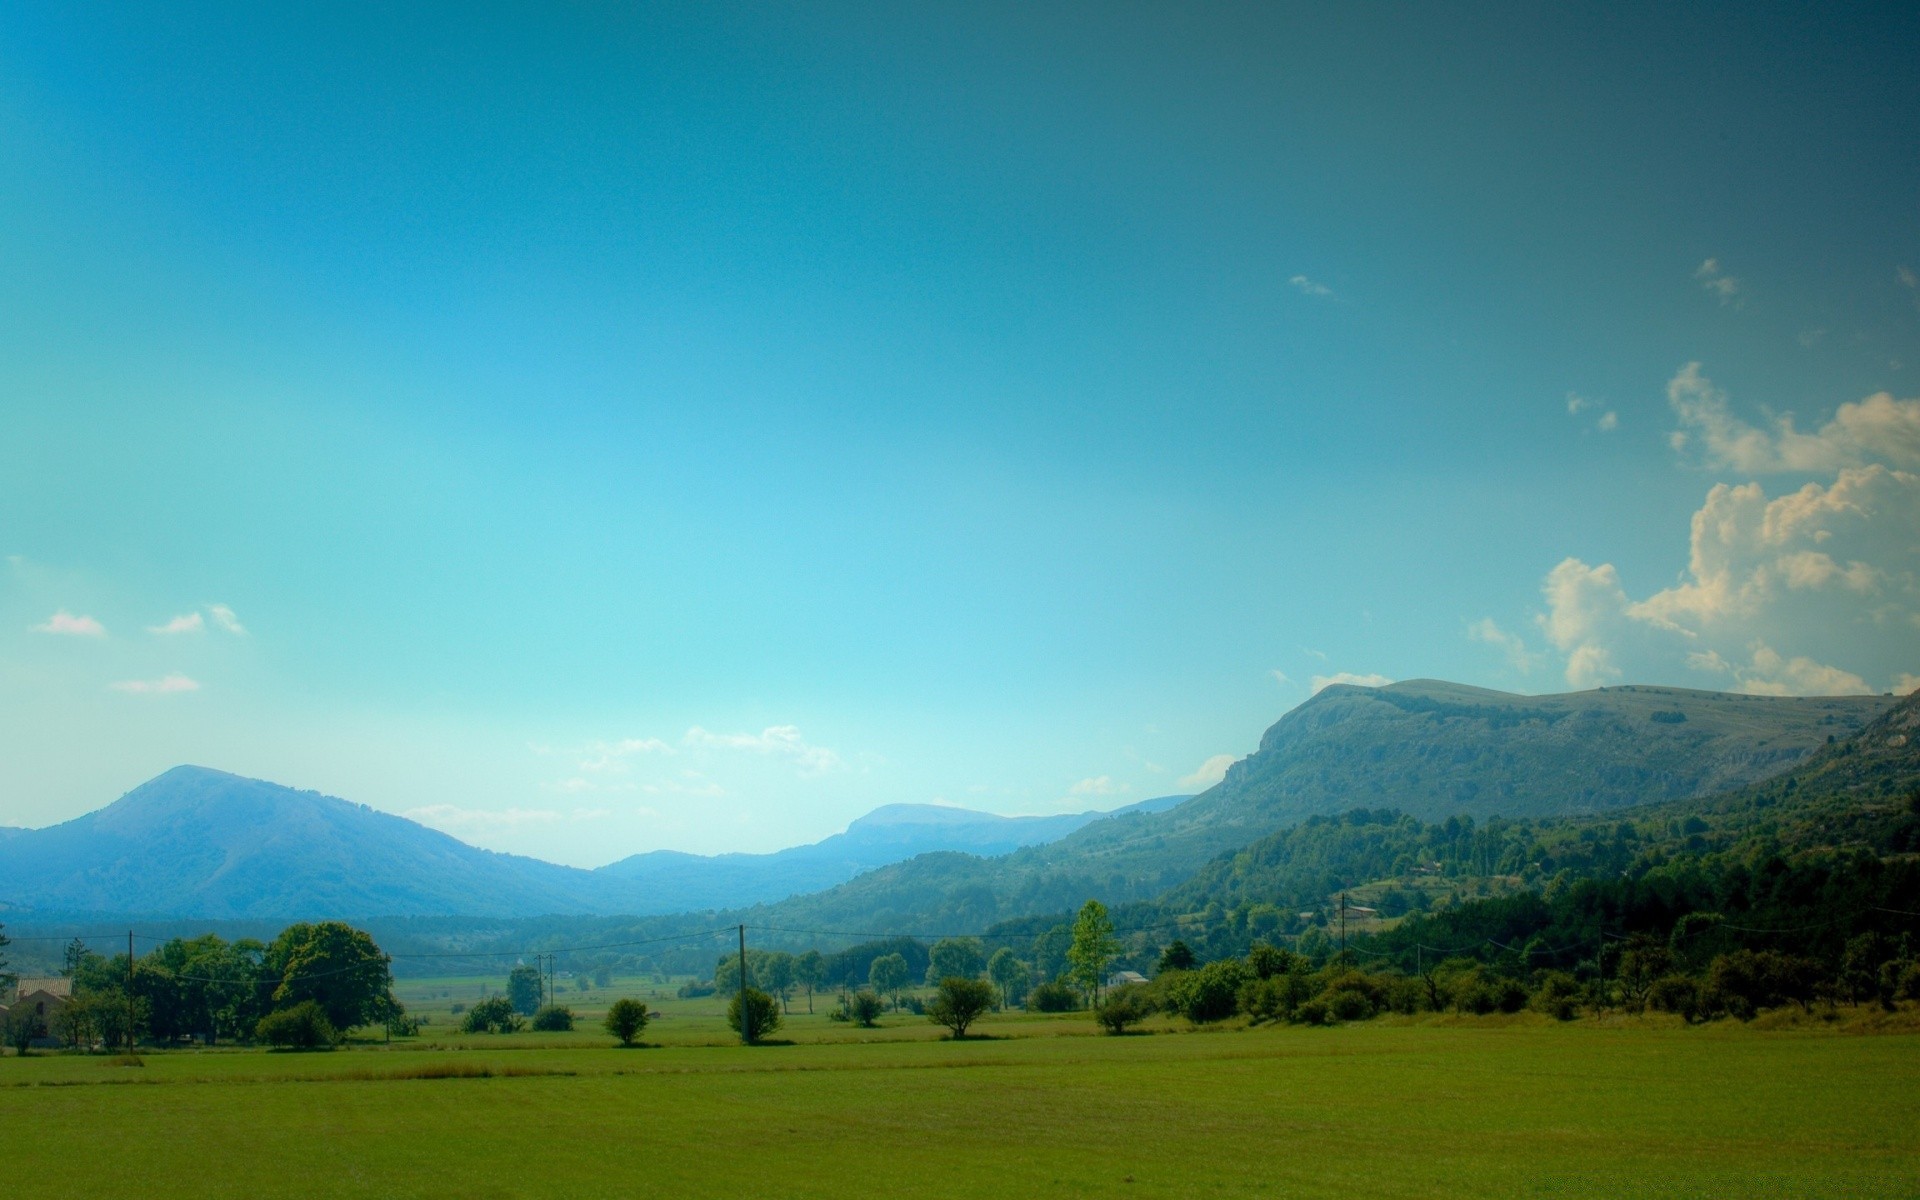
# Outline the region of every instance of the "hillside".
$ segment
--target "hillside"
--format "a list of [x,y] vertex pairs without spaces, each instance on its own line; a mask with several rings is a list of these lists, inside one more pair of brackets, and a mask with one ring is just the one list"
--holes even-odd
[[1418,679],[1377,688],[1330,686],[1274,723],[1254,754],[1231,767],[1222,783],[1164,814],[1135,814],[1088,826],[1058,841],[985,862],[960,855],[928,855],[868,873],[821,895],[796,898],[765,911],[771,923],[842,927],[852,922],[880,928],[981,927],[994,921],[1069,908],[1091,895],[1115,904],[1159,896],[1214,859],[1306,818],[1364,807],[1390,809],[1422,820],[1596,814],[1657,802],[1696,799],[1765,779],[1858,732],[1896,703],[1894,697],[1760,697],[1652,687],[1619,687],[1564,695],[1524,696]]

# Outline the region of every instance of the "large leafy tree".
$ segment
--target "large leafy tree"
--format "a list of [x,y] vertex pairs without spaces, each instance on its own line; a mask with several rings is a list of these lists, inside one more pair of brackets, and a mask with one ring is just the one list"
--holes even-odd
[[980,975],[985,966],[985,958],[982,945],[978,939],[970,937],[940,939],[932,948],[926,978],[928,984],[937,984],[948,978],[972,979]]
[[796,982],[807,989],[809,1014],[813,1011],[813,992],[824,982],[825,970],[825,958],[818,949],[811,949],[796,957],[793,972]]
[[543,979],[539,970],[532,965],[522,964],[513,968],[509,976],[507,987],[507,995],[515,1011],[523,1015],[533,1015],[541,1006],[544,989]]
[[985,981],[971,978],[949,977],[940,981],[935,995],[927,1006],[928,1019],[950,1029],[955,1039],[964,1038],[971,1023],[992,1009],[995,1000],[994,987]]
[[1072,930],[1072,942],[1067,952],[1070,974],[1090,998],[1097,1000],[1100,984],[1105,975],[1106,967],[1119,952],[1119,944],[1113,936],[1113,924],[1105,906],[1097,900],[1089,899],[1079,910]]
[[907,964],[903,955],[892,953],[874,959],[869,970],[869,982],[875,991],[890,994],[898,1006],[900,989],[906,985],[909,977]]
[[987,969],[989,977],[1000,988],[1003,1006],[1011,1006],[1021,999],[1029,983],[1030,969],[1026,963],[1018,959],[1010,947],[1000,947],[988,960]]
[[315,924],[300,923],[286,928],[265,953],[264,969],[277,983],[271,997],[276,1008],[289,1007],[310,999],[317,1003],[335,1029],[344,1030],[379,1019],[392,984],[389,959],[368,934],[340,922],[329,921]]

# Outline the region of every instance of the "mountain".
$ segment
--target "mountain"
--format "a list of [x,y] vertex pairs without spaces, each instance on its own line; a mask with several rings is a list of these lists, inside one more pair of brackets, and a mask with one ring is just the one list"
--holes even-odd
[[1189,877],[1209,861],[1309,817],[1359,808],[1391,808],[1424,820],[1601,813],[1656,802],[1697,799],[1776,775],[1830,743],[1848,739],[1897,703],[1891,696],[1797,698],[1749,696],[1630,685],[1562,695],[1523,696],[1429,680],[1413,680],[1380,687],[1330,685],[1269,728],[1256,752],[1232,766],[1221,784],[1162,814],[1135,814],[1091,824],[1053,843],[985,861],[954,854],[927,855],[867,873],[823,894],[787,900],[764,917],[769,923],[831,928],[861,921],[868,928],[982,928],[997,920],[1069,909],[1091,895],[1113,903],[1154,898]]
[[[0,905],[18,911],[115,913],[224,919],[452,915],[484,917],[564,913],[666,913],[763,903],[845,882],[862,871],[932,850],[961,849],[988,856],[1051,840],[1108,815],[1100,812],[1016,818],[932,805],[892,805],[876,810],[824,841],[771,854],[706,857],[666,852],[638,855],[592,872],[479,849],[415,822],[335,798],[194,766],[181,766],[149,781],[104,809],[47,829],[0,831]],[[1169,797],[1130,807],[1142,811],[1170,806],[1186,797]]]
[[846,831],[815,843],[767,854],[693,855],[665,850],[636,855],[598,869],[594,875],[630,883],[636,894],[654,898],[630,910],[639,913],[739,907],[824,890],[867,871],[927,853],[955,850],[979,857],[992,857],[1056,840],[1099,819],[1130,812],[1161,812],[1186,800],[1187,796],[1168,796],[1136,803],[1110,813],[1095,811],[1047,816],[1008,817],[949,806],[901,804],[883,806],[852,822]]

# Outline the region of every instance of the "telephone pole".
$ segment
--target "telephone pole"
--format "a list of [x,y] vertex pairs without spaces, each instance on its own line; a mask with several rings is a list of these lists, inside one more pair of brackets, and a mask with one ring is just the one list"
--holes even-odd
[[127,1054],[134,1054],[135,1016],[134,970],[134,933],[129,929],[128,938],[127,1000]]
[[1347,895],[1344,889],[1340,896],[1340,955],[1343,966],[1346,961],[1346,927]]
[[747,998],[747,965],[744,927],[741,923],[738,927],[739,943],[739,999],[741,1018],[741,1035],[744,1043],[752,1044],[754,1040],[753,1018]]

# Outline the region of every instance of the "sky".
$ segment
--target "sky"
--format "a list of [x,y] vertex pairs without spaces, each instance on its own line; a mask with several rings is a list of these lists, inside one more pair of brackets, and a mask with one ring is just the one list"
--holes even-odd
[[1077,811],[1203,788],[1320,685],[1432,677],[1533,694],[1636,682],[1779,694],[1908,691],[1920,684],[1920,13],[1905,5],[972,5],[32,5],[0,19],[0,826],[71,820],[181,762],[312,788],[421,820],[477,844],[589,867],[650,849],[765,851],[820,838],[881,803],[935,801],[1012,814]]

